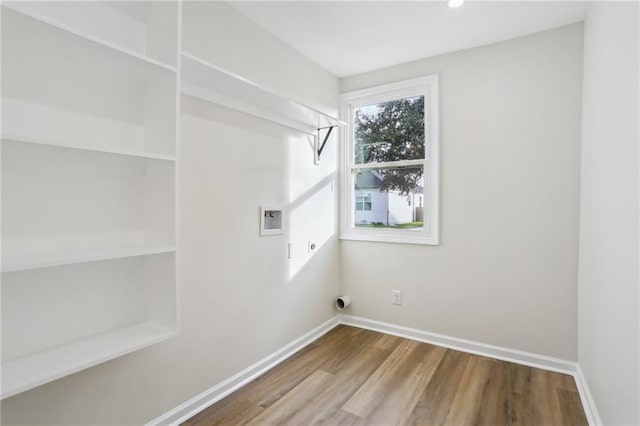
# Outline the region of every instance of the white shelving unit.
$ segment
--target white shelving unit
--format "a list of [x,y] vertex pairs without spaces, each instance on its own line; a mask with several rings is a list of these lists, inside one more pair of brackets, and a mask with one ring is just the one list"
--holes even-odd
[[[21,358],[5,364],[6,371],[3,375],[3,383],[11,389],[13,394],[19,393],[68,375],[161,341],[175,334],[171,328],[161,326],[151,322],[145,322],[128,327],[121,328],[116,331],[82,339],[59,348],[54,348],[48,351]],[[77,362],[81,359],[87,362]]]
[[8,397],[64,376],[171,337],[177,334],[175,312],[175,253],[166,253],[3,273],[2,292],[2,336],[3,344],[2,387],[3,397]]
[[2,19],[2,399],[176,335],[178,328],[175,237],[177,128],[179,87],[177,68],[179,63],[179,2],[3,2]]
[[107,1],[3,1],[3,6],[78,36],[83,39],[90,40],[110,48],[175,71],[177,62],[178,18],[179,2]]
[[319,160],[321,131],[345,124],[336,118],[266,88],[193,55],[181,52],[181,2],[98,1],[10,1],[2,3],[2,330],[2,399],[174,336],[178,329],[176,266],[176,201],[177,135],[180,92],[283,125],[314,136],[315,159]]
[[2,20],[2,57],[3,135],[16,140],[38,141],[50,144],[114,152],[124,152],[143,155],[153,154],[175,156],[176,113],[175,102],[177,83],[176,72],[148,62],[33,18],[5,8]]
[[332,126],[343,126],[345,123],[337,118],[263,87],[258,84],[209,62],[190,53],[182,51],[182,79],[181,90],[184,94],[217,104],[273,122],[299,131],[317,137],[318,129],[322,129]]
[[22,136],[13,136],[4,132],[2,135],[2,140],[7,141],[54,146],[79,149],[98,152],[115,154],[152,159],[171,161],[176,162],[176,155],[169,155],[157,154],[146,152],[139,152],[113,149],[109,147],[103,147],[97,146],[93,147],[89,146],[77,146],[67,143],[66,144],[62,141],[40,140]]
[[3,269],[15,270],[30,265],[54,263],[59,259],[78,259],[89,258],[99,253],[126,253],[137,250],[153,250],[175,245],[174,231],[175,213],[175,162],[152,159],[4,140],[2,144],[2,191]]
[[140,246],[142,247],[102,249],[98,249],[78,251],[43,253],[39,255],[28,255],[4,258],[3,257],[2,272],[9,272],[50,267],[76,264],[90,262],[148,255],[175,252],[175,246]]

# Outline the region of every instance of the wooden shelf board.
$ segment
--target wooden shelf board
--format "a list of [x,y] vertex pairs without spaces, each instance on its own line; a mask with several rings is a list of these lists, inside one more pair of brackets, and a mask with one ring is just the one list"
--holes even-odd
[[10,272],[26,270],[91,262],[149,255],[175,252],[175,246],[143,246],[138,247],[99,249],[87,250],[81,253],[53,253],[30,256],[8,257],[2,259],[2,272]]
[[51,146],[64,148],[81,150],[128,156],[157,160],[176,162],[176,157],[174,156],[160,154],[140,152],[127,151],[113,150],[89,147],[83,147],[62,143],[55,141],[47,141],[23,136],[2,134],[2,140],[6,140],[15,142],[35,144]]
[[177,334],[177,330],[168,328],[151,322],[145,322],[114,331],[94,336],[10,361],[2,363],[2,399],[9,397],[81,370],[115,358],[169,338]]

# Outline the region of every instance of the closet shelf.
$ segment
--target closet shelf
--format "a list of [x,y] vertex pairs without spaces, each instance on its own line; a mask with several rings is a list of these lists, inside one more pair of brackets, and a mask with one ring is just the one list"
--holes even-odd
[[26,137],[15,135],[3,134],[1,139],[4,141],[11,141],[21,143],[25,143],[58,147],[71,149],[75,149],[83,151],[101,152],[101,153],[121,155],[156,160],[175,162],[177,157],[173,156],[151,153],[127,151],[115,150],[90,147],[77,146],[70,144],[62,143],[55,141],[47,141],[34,138]]
[[[58,25],[51,25],[42,18],[29,15],[13,9],[9,9],[3,5],[2,21],[3,25],[3,60],[11,61],[12,68],[24,67],[26,72],[35,72],[42,68],[40,73],[52,79],[71,79],[90,87],[95,84],[95,89],[111,90],[121,84],[130,91],[137,92],[145,86],[150,87],[156,84],[166,84],[167,78],[176,75],[176,67],[158,66],[158,61],[147,58],[140,54],[134,53],[102,43],[97,43],[92,37],[80,37],[75,32]],[[28,68],[39,67],[36,71]],[[11,75],[14,80],[18,77]]]
[[176,73],[176,67],[157,60],[144,54],[93,35],[89,33],[60,22],[54,19],[39,13],[33,13],[28,10],[20,7],[21,3],[17,2],[4,2],[2,6],[10,9],[23,15],[32,18],[50,26],[62,30],[79,38],[84,39],[119,52],[153,65]]
[[2,259],[2,272],[10,272],[74,264],[141,256],[175,252],[175,246],[143,246],[136,247],[85,250],[80,253],[54,253],[26,256],[7,257]]
[[51,381],[153,344],[172,337],[177,334],[176,330],[151,322],[143,322],[138,324],[73,342],[56,347],[52,349],[25,356],[3,363],[2,370],[2,399],[12,396]]
[[318,138],[319,129],[323,129],[345,125],[345,123],[337,118],[308,106],[283,96],[243,77],[208,62],[192,54],[183,51],[181,68],[182,74],[182,81],[181,90],[184,94],[224,106],[228,108],[252,115],[307,134]]
[[1,398],[5,398],[175,336],[179,328],[176,274],[176,197],[178,85],[179,2],[90,2],[2,1],[2,110],[1,155],[2,187],[2,333]]

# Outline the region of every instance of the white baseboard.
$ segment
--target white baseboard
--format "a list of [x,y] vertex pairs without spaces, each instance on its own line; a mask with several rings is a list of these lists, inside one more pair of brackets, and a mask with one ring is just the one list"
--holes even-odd
[[590,426],[598,426],[602,425],[597,409],[583,372],[579,364],[578,364],[575,376],[576,384],[587,419]]
[[452,337],[397,325],[358,317],[342,315],[339,323],[367,329],[436,345],[464,352],[488,357],[551,371],[574,375],[576,371],[576,363],[533,353]]
[[590,426],[602,426],[601,422],[593,399],[582,371],[578,363],[518,350],[438,334],[354,316],[341,315],[339,321],[342,324],[358,327],[428,343],[465,352],[502,360],[550,371],[573,375],[588,422]]
[[218,401],[277,365],[339,325],[338,317],[334,317],[278,350],[240,372],[189,400],[177,407],[150,422],[147,426],[166,425],[178,425]]
[[175,425],[181,423],[218,401],[280,363],[340,324],[352,326],[432,344],[464,352],[488,357],[555,372],[573,375],[590,426],[600,426],[601,422],[582,371],[577,363],[547,356],[463,339],[354,316],[337,315],[304,335],[233,376],[198,395],[152,421],[146,426]]

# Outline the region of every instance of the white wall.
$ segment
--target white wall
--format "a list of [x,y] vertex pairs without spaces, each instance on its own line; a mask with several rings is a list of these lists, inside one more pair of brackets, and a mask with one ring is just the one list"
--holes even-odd
[[[187,98],[183,103],[183,112],[180,168],[179,273],[181,288],[182,333],[179,337],[75,374],[2,401],[2,424],[14,425],[21,424],[143,424],[245,368],[333,316],[332,300],[338,294],[339,268],[335,191],[336,141],[329,141],[320,166],[314,166],[312,150],[306,138],[269,123]],[[202,4],[185,3],[185,47],[215,63],[247,76],[264,85],[314,105],[335,110],[337,103],[338,80],[242,16],[223,2]],[[290,208],[290,236],[259,237],[259,203],[281,203]],[[289,262],[286,258],[288,237],[296,243],[296,257]],[[312,257],[306,253],[306,243],[312,237],[320,247]]]
[[[425,246],[347,241],[342,241],[342,284],[345,293],[352,296],[351,314],[415,328],[570,360],[576,360],[577,334],[577,290],[580,124],[583,26],[576,24],[526,37],[409,63],[343,79],[342,92],[438,73],[440,84],[441,206],[441,245]],[[391,289],[404,290],[404,304],[400,306],[391,305]]]
[[638,3],[613,3],[597,2],[590,6],[585,24],[582,168],[579,282],[579,330],[578,359],[604,425],[640,425],[640,380],[639,231],[639,126],[639,56]]

